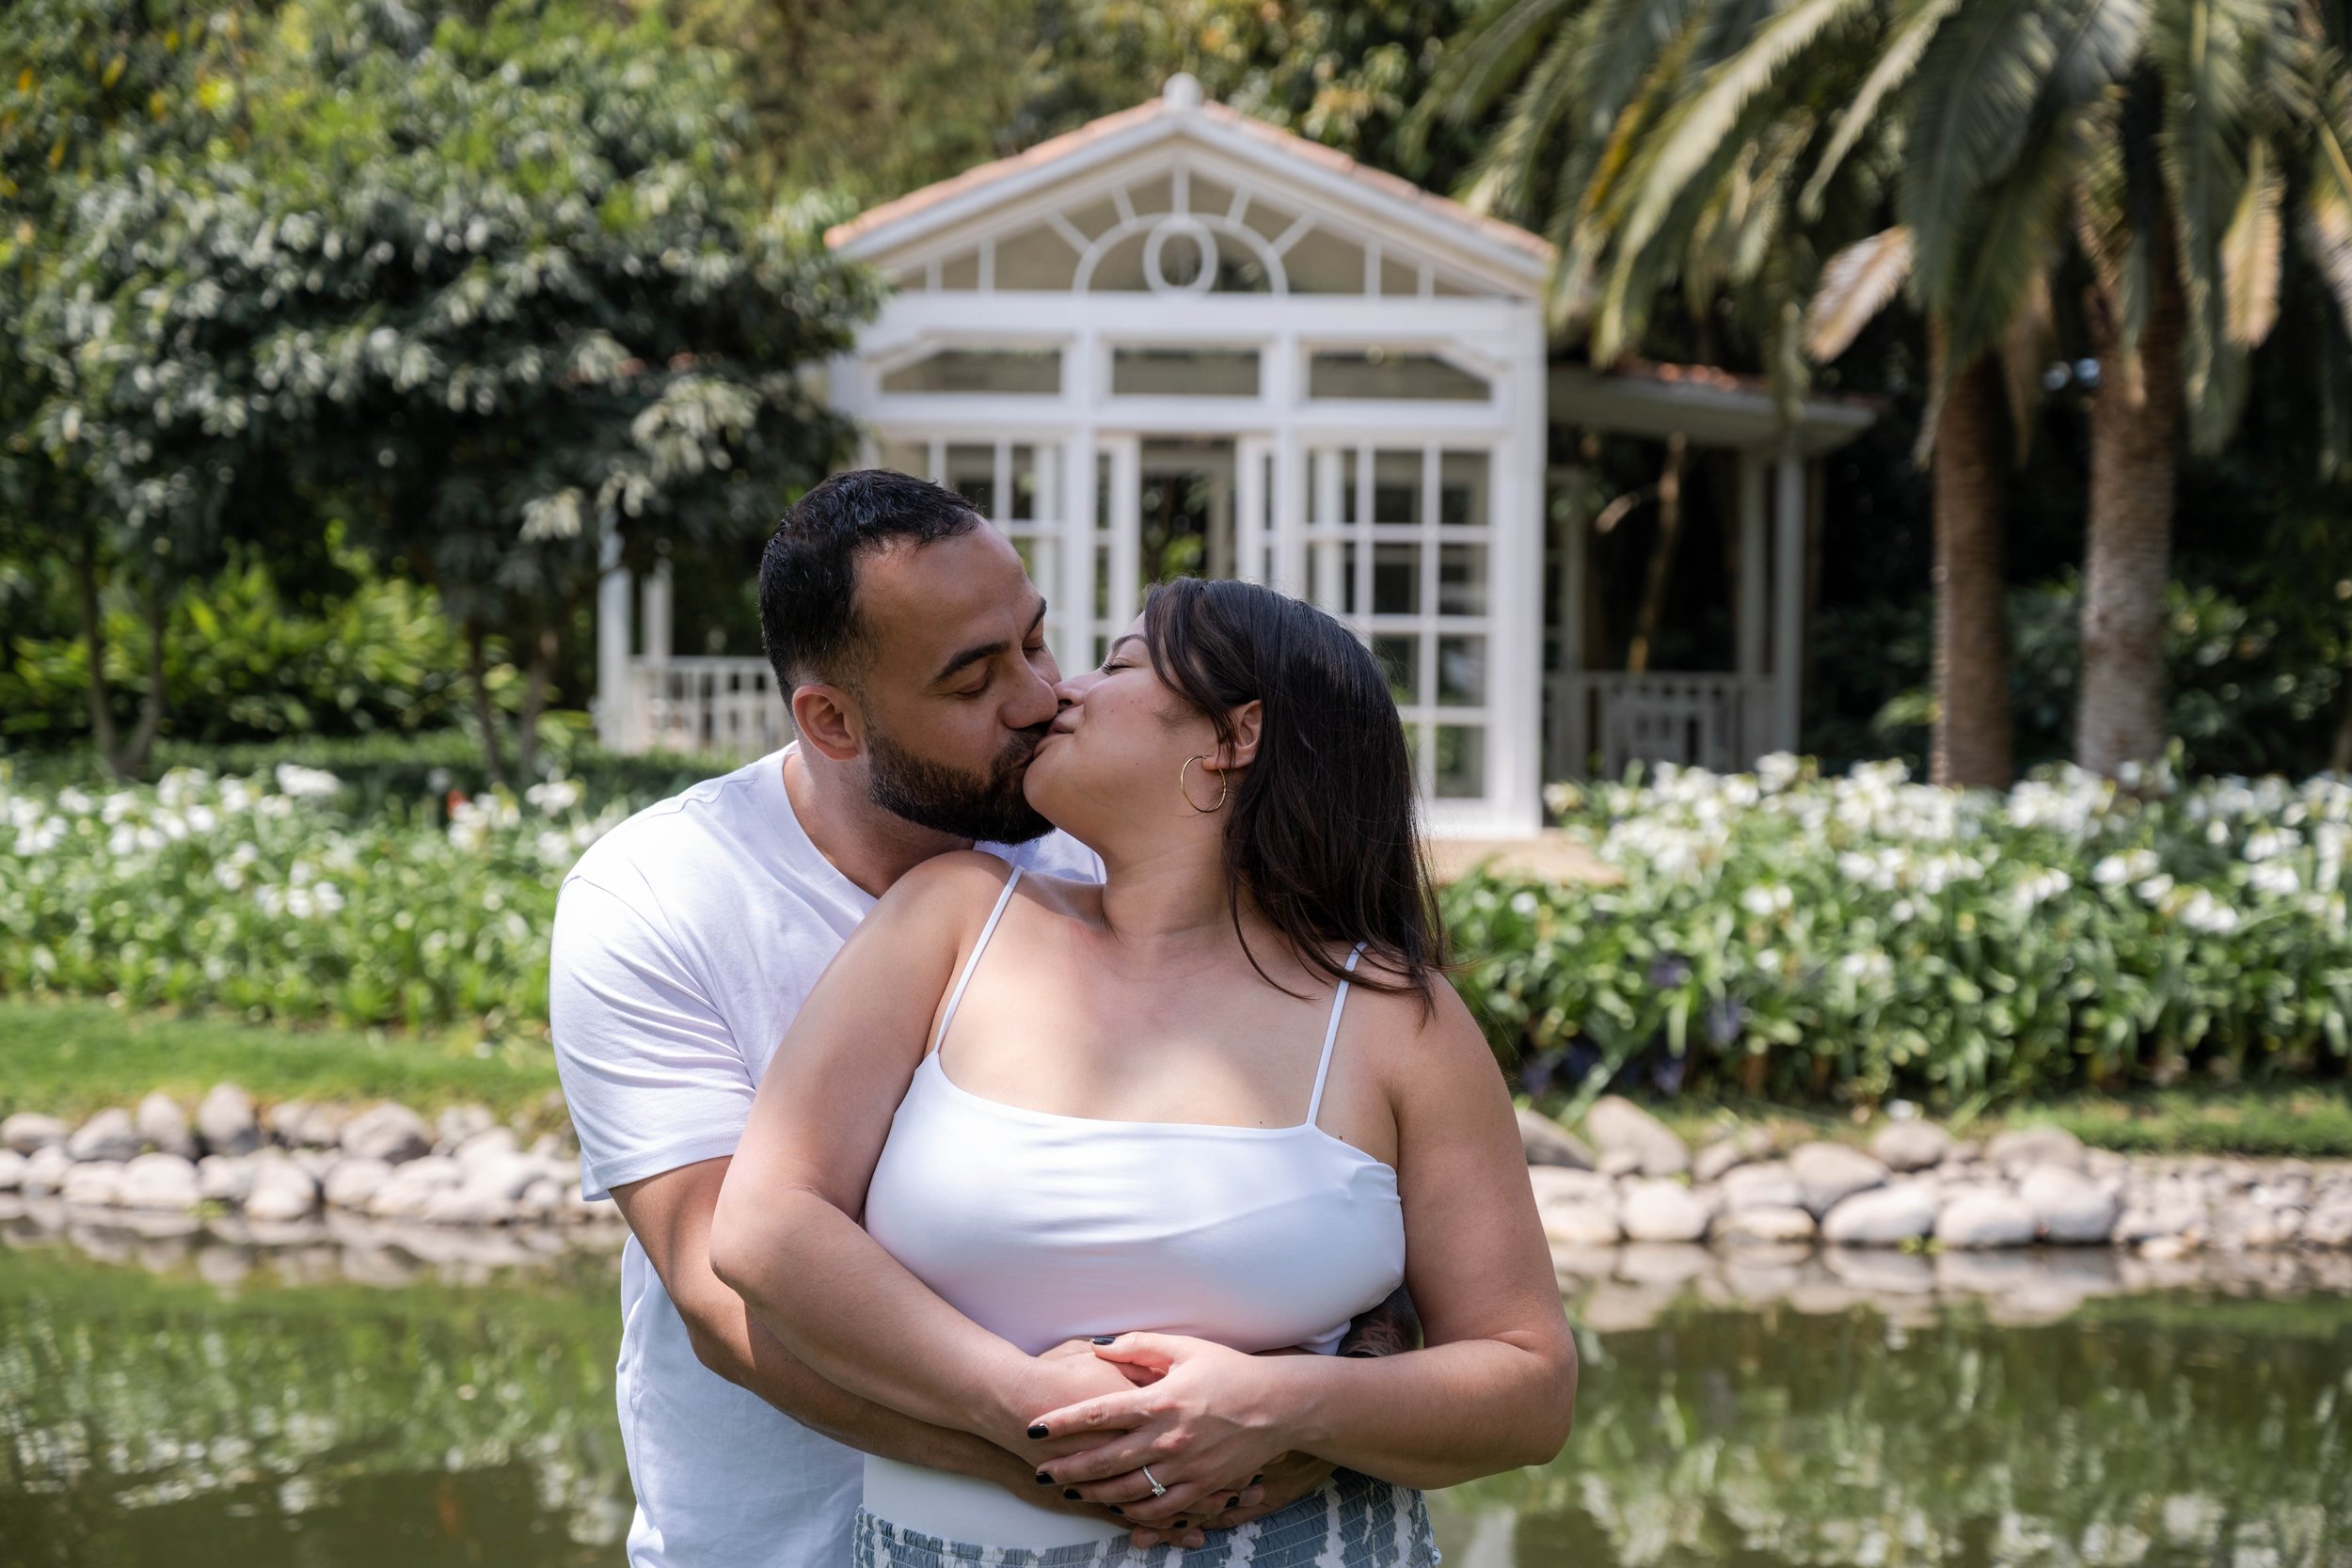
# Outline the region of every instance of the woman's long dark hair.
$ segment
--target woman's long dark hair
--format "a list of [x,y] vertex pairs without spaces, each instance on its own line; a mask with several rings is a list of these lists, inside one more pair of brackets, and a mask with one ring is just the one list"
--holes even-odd
[[1263,705],[1256,755],[1233,787],[1223,845],[1234,925],[1248,951],[1240,913],[1244,892],[1303,962],[1335,979],[1350,977],[1331,948],[1359,943],[1396,980],[1360,972],[1351,978],[1373,989],[1415,991],[1427,1001],[1446,957],[1429,865],[1418,826],[1412,768],[1399,716],[1377,660],[1339,621],[1310,605],[1252,583],[1183,578],[1154,586],[1144,608],[1144,639],[1157,676],[1209,719],[1222,744],[1233,741],[1232,710],[1255,699]]

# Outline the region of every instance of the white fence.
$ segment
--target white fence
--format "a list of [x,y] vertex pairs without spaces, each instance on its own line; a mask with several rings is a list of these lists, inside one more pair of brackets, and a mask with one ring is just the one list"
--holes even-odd
[[1592,776],[1616,779],[1632,761],[1667,762],[1722,771],[1742,770],[1772,747],[1770,736],[1774,684],[1768,678],[1746,680],[1733,673],[1584,672],[1549,678],[1550,752],[1548,773],[1556,778]]
[[789,715],[769,663],[760,657],[674,657],[664,659],[629,658],[618,730],[619,748],[628,752],[667,751],[709,753],[743,759],[765,754],[786,744],[794,735]]

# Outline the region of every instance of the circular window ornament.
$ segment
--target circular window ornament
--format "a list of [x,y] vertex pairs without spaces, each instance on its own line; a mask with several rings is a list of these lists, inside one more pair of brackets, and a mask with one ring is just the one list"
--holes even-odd
[[[1195,294],[1207,293],[1214,283],[1219,260],[1216,239],[1206,226],[1191,216],[1180,214],[1168,217],[1154,227],[1147,238],[1143,258],[1146,279],[1154,293]],[[1180,242],[1171,255],[1169,241]]]

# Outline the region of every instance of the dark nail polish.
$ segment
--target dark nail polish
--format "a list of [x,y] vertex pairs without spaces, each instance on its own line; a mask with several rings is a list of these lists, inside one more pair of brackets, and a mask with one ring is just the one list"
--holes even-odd
[[1048,1430],[1045,1424],[1041,1422],[1031,1423],[1027,1429],[1026,1433],[1030,1439],[1042,1439],[1048,1435]]
[[1173,1521],[1174,1528],[1181,1529],[1186,1527],[1186,1522],[1184,1518],[1180,1517]]
[[1239,1508],[1241,1500],[1238,1495],[1228,1498],[1225,1506],[1229,1509]]
[[1253,1486],[1262,1483],[1264,1479],[1263,1473],[1261,1473],[1253,1476],[1251,1482]]
[[1116,1342],[1118,1336],[1092,1336],[1090,1343],[1106,1346]]
[[1064,1488],[1063,1495],[1067,1500],[1081,1500],[1081,1494],[1074,1488]]
[[1127,1511],[1115,1503],[1104,1503],[1104,1506],[1123,1519],[1127,1516]]
[[1038,1484],[1043,1485],[1052,1484],[1052,1478],[1041,1469],[1035,1476],[1035,1480]]

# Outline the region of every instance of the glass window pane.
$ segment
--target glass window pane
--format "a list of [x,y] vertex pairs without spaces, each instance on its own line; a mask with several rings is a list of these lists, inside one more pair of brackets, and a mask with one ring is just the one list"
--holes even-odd
[[1413,614],[1420,610],[1421,546],[1410,543],[1383,543],[1376,546],[1374,556],[1372,613],[1377,614]]
[[1326,538],[1311,541],[1309,546],[1310,598],[1316,606],[1334,614],[1351,615],[1357,612],[1356,572],[1357,546],[1354,543]]
[[880,467],[925,479],[932,478],[930,468],[930,451],[929,442],[884,439],[877,443],[877,462]]
[[953,444],[946,449],[946,471],[942,481],[946,486],[962,496],[980,515],[993,521],[999,519],[994,482],[994,448],[989,445]]
[[1079,255],[1058,232],[1046,226],[997,240],[993,271],[993,287],[998,290],[1061,292],[1072,288]]
[[1420,639],[1413,635],[1381,634],[1372,638],[1372,650],[1383,669],[1393,699],[1401,705],[1412,705],[1420,701],[1419,652]]
[[946,348],[884,372],[880,382],[884,392],[1057,394],[1061,390],[1061,357],[1059,350]]
[[941,265],[941,286],[943,290],[970,292],[978,288],[978,252],[975,249],[945,261]]
[[1382,451],[1375,453],[1373,522],[1376,524],[1419,524],[1422,519],[1422,454],[1416,451]]
[[1015,445],[1010,451],[1012,495],[1009,517],[1017,521],[1035,521],[1041,515],[1039,507],[1039,490],[1038,448],[1026,445]]
[[1364,292],[1365,258],[1362,246],[1318,228],[1296,241],[1281,259],[1291,292],[1298,293],[1359,295]]
[[1449,451],[1441,454],[1439,483],[1439,523],[1450,526],[1484,527],[1489,522],[1487,499],[1490,461],[1487,452]]
[[1254,349],[1205,348],[1116,348],[1113,356],[1112,390],[1115,395],[1201,396],[1256,396],[1259,388],[1259,353]]
[[1480,636],[1451,636],[1438,638],[1437,652],[1438,701],[1444,705],[1483,706],[1486,701],[1486,638]]
[[1440,546],[1438,613],[1448,615],[1475,616],[1487,613],[1487,550],[1485,545],[1447,545]]
[[1486,381],[1432,354],[1373,348],[1358,351],[1316,352],[1310,362],[1309,396],[1316,398],[1427,401],[1486,401],[1491,389]]
[[1414,297],[1419,295],[1419,266],[1385,255],[1381,261],[1380,288],[1383,296]]
[[1476,799],[1485,796],[1486,731],[1482,725],[1438,725],[1435,732],[1435,793],[1440,799]]

